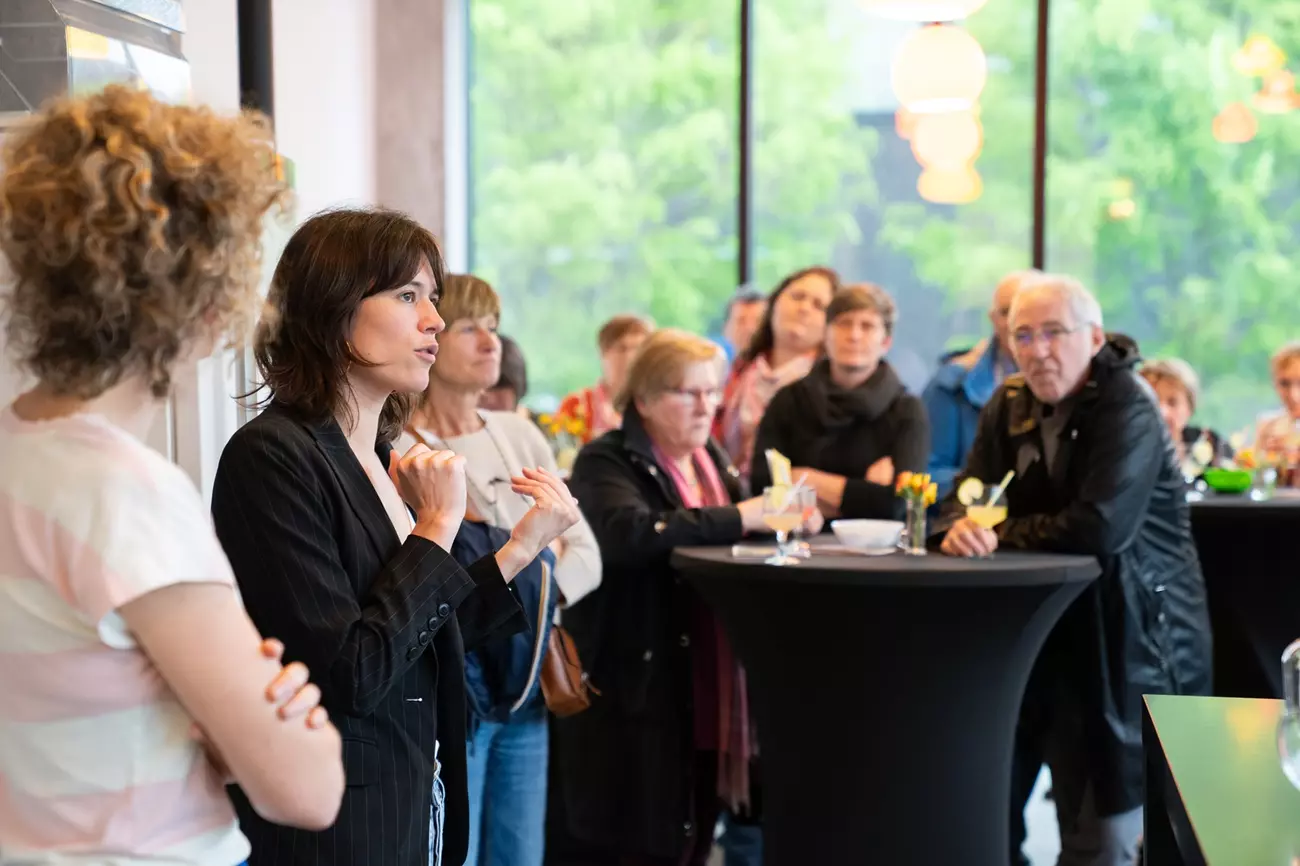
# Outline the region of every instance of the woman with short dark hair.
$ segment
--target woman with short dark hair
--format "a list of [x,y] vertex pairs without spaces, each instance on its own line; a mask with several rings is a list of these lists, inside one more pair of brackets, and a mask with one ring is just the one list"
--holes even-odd
[[838,291],[826,311],[825,359],[820,360],[807,377],[784,388],[771,401],[759,427],[752,465],[752,480],[756,489],[771,483],[764,451],[773,447],[792,461],[796,478],[807,475],[807,483],[816,490],[819,508],[829,516],[888,519],[900,516],[903,502],[895,496],[894,483],[896,472],[924,472],[929,453],[929,425],[921,399],[909,393],[884,357],[891,345],[897,309],[891,297],[877,285],[859,284]]
[[417,444],[399,458],[389,444],[405,425],[416,393],[425,388],[444,324],[436,308],[444,278],[441,253],[429,232],[399,212],[348,209],[322,213],[304,222],[289,240],[275,272],[268,300],[271,312],[258,328],[254,353],[269,396],[267,409],[233,436],[222,454],[213,492],[213,516],[252,619],[282,637],[289,657],[307,660],[320,678],[322,701],[341,729],[347,786],[339,821],[324,833],[299,832],[261,820],[238,793],[234,799],[257,864],[431,864],[464,862],[467,841],[464,650],[487,636],[523,627],[524,618],[508,582],[578,518],[576,505],[561,481],[545,471],[526,470],[509,481],[512,489],[535,503],[500,550],[463,569],[449,553],[466,511],[464,458]]

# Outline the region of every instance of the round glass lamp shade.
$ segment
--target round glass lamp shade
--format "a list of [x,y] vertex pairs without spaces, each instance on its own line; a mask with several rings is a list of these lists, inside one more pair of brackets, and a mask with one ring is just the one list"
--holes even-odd
[[966,18],[985,5],[988,0],[860,0],[863,9],[870,14],[885,19],[923,23],[955,21]]
[[970,110],[979,97],[987,81],[987,60],[979,43],[963,29],[950,24],[932,24],[917,29],[907,37],[899,48],[892,67],[892,87],[901,104],[914,114],[941,113]]
[[1300,100],[1297,96],[1295,75],[1286,70],[1280,70],[1265,77],[1260,91],[1252,97],[1252,101],[1255,108],[1264,113],[1271,114],[1284,114],[1296,109]]
[[1254,138],[1258,130],[1258,124],[1254,115],[1247,106],[1239,102],[1234,102],[1226,106],[1212,121],[1212,133],[1215,139],[1223,143],[1242,144]]
[[982,147],[982,126],[970,110],[940,114],[925,114],[917,116],[911,136],[911,144],[914,155],[922,167],[960,170],[976,160]]
[[1282,69],[1286,63],[1286,55],[1273,40],[1266,36],[1256,34],[1250,37],[1234,55],[1232,61],[1234,68],[1241,74],[1254,77],[1266,77]]
[[975,169],[969,165],[959,169],[925,168],[918,179],[917,187],[919,195],[927,201],[942,204],[964,204],[972,202],[979,198],[982,193],[982,180]]

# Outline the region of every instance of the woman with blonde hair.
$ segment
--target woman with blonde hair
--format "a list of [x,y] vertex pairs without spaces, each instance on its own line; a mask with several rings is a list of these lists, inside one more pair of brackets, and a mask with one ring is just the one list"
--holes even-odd
[[[622,427],[590,443],[577,457],[570,485],[599,542],[604,568],[602,585],[564,615],[586,669],[603,694],[586,712],[553,722],[554,765],[568,832],[582,854],[619,864],[702,864],[707,860],[720,803],[743,809],[749,802],[749,720],[742,672],[710,611],[673,569],[669,556],[679,545],[732,544],[751,532],[765,532],[762,497],[741,500],[736,470],[709,434],[720,396],[723,361],[719,346],[702,338],[669,328],[652,334],[633,361],[617,405],[623,413]],[[815,533],[822,523],[815,511],[805,528]]]
[[[180,374],[224,341],[241,339],[257,305],[262,219],[283,192],[272,171],[269,131],[256,116],[220,117],[206,108],[164,105],[145,92],[114,86],[97,95],[53,102],[22,128],[7,132],[0,195],[0,242],[13,279],[5,299],[5,330],[16,361],[37,383],[0,413],[0,778],[0,859],[7,863],[183,864],[234,866],[250,853],[223,787],[233,776],[258,814],[277,823],[319,830],[334,822],[344,787],[339,735],[316,705],[320,695],[300,663],[279,670],[279,646],[263,642],[242,606],[198,489],[182,471],[143,443]],[[189,737],[196,725],[209,747]],[[284,721],[308,710],[307,723]]]
[[[469,830],[468,866],[541,866],[543,858],[548,750],[547,712],[540,690],[540,673],[555,608],[579,601],[600,583],[601,555],[586,520],[579,520],[550,544],[546,560],[521,573],[511,585],[528,618],[528,630],[487,642],[465,659],[471,723],[468,758]],[[448,275],[438,307],[447,325],[440,337],[438,359],[429,372],[428,386],[397,447],[404,449],[418,443],[464,456],[469,510],[475,522],[463,525],[451,552],[463,562],[492,545],[492,537],[508,534],[530,509],[530,500],[508,488],[508,479],[536,467],[558,474],[555,458],[543,434],[531,420],[515,412],[480,410],[482,398],[501,378],[503,344],[498,332],[501,315],[500,297],[489,283],[473,275]]]
[[1266,452],[1281,453],[1291,449],[1300,449],[1300,341],[1293,341],[1282,346],[1272,357],[1270,366],[1274,388],[1282,404],[1282,409],[1264,416],[1258,422],[1256,433],[1256,444],[1259,449]]

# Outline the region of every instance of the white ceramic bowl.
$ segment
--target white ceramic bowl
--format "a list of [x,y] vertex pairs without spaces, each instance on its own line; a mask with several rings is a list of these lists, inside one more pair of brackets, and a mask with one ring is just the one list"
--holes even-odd
[[860,550],[878,550],[895,548],[904,527],[903,521],[895,521],[866,519],[832,520],[831,528],[839,542],[845,546]]

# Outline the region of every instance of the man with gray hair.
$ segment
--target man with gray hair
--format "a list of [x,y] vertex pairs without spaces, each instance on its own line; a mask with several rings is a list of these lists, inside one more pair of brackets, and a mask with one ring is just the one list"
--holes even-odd
[[1009,518],[992,531],[966,519],[954,497],[946,501],[937,530],[943,532],[942,551],[953,556],[982,556],[1004,547],[1096,556],[1103,573],[1069,609],[1043,647],[1026,691],[1017,737],[1017,761],[1045,758],[1052,774],[1062,845],[1058,866],[1127,866],[1135,863],[1142,826],[1143,756],[1140,737],[1143,693],[1209,694],[1210,642],[1204,585],[1190,529],[1190,516],[1172,444],[1156,406],[1135,371],[1135,349],[1107,339],[1096,299],[1077,280],[1046,274],[1020,290],[1010,309],[1011,341],[1020,373],[1008,378],[985,407],[963,476],[995,484],[1011,469],[1016,473],[1004,496]]

